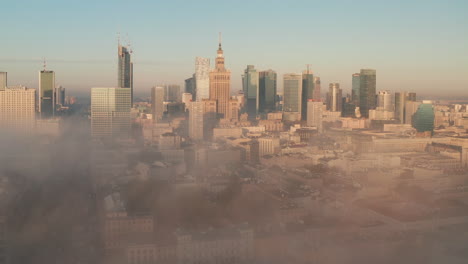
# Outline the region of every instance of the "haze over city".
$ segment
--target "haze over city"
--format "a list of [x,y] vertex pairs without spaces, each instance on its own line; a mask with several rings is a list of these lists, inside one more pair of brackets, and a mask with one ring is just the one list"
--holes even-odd
[[47,0],[43,1],[9,1],[2,3],[3,21],[10,25],[2,30],[5,37],[0,45],[4,52],[0,56],[0,69],[8,68],[10,82],[33,87],[37,85],[37,71],[42,69],[43,57],[47,60],[47,67],[58,72],[57,83],[81,95],[88,95],[88,88],[96,86],[115,86],[116,61],[114,56],[117,43],[117,33],[120,32],[122,41],[131,43],[133,49],[135,93],[145,94],[148,88],[157,84],[172,83],[183,85],[183,80],[193,72],[194,56],[212,57],[218,41],[218,32],[223,32],[223,45],[228,59],[226,63],[232,71],[232,93],[241,90],[241,75],[246,64],[252,64],[261,70],[274,69],[280,74],[301,71],[307,64],[311,64],[311,70],[320,76],[325,83],[339,82],[346,93],[351,91],[350,74],[360,68],[376,68],[379,73],[379,89],[397,91],[412,90],[424,96],[435,97],[465,97],[464,91],[468,88],[468,73],[467,50],[468,44],[466,12],[468,5],[466,1],[295,1],[140,1],[136,3],[125,1],[92,1],[68,2]]

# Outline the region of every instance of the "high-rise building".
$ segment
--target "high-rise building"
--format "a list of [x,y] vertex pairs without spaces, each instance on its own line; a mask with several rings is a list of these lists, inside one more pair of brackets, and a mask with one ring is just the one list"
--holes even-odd
[[276,110],[277,83],[277,73],[270,69],[270,70],[259,72],[259,112],[265,113],[268,112],[272,112]]
[[394,110],[392,99],[392,97],[389,91],[379,91],[377,95],[377,107],[385,111],[393,112]]
[[421,104],[421,102],[407,101],[406,101],[404,110],[405,114],[405,124],[413,124],[413,117],[416,112]]
[[130,135],[131,121],[130,111],[131,109],[131,90],[127,88],[91,88],[91,118],[92,136],[98,138],[108,137],[111,138],[127,137]]
[[205,102],[199,102],[193,101],[189,103],[189,137],[193,140],[199,141],[204,139],[204,106]]
[[302,85],[302,74],[297,74],[291,73],[293,74],[286,74],[283,76],[284,82],[284,98],[283,111],[284,113],[283,118],[288,121],[301,121]]
[[20,132],[30,132],[35,127],[36,117],[35,110],[36,112],[36,90],[27,88],[22,86],[15,87],[8,87],[3,90],[0,90],[0,128]]
[[190,93],[183,93],[182,96],[182,103],[186,104],[185,105],[185,109],[187,110],[189,106],[189,103],[193,101],[193,95]]
[[323,102],[319,101],[309,100],[307,103],[307,112],[308,110],[307,119],[307,126],[317,127],[318,132],[322,132],[322,119],[323,113],[322,115],[323,109]]
[[237,99],[230,99],[228,105],[229,103],[228,112],[228,116],[229,116],[231,121],[238,121],[239,119],[239,110],[240,108],[239,103]]
[[434,118],[435,120],[434,108],[431,101],[423,101],[423,103],[418,106],[418,108],[413,117],[412,124],[415,129],[420,133],[428,133],[432,134],[434,130]]
[[195,75],[192,75],[194,76],[185,80],[185,87],[184,91],[185,93],[189,93],[191,94],[193,99],[197,98],[196,97],[196,92],[195,79]]
[[0,91],[5,90],[7,86],[7,72],[0,72]]
[[215,68],[210,73],[210,84],[209,88],[210,92],[210,100],[217,100],[217,112],[221,118],[230,119],[232,118],[228,114],[229,103],[230,97],[230,84],[231,72],[225,68],[225,60],[223,51],[222,46],[220,40],[219,47],[217,53],[216,63]]
[[217,104],[216,100],[205,99],[202,101],[204,104],[203,122],[204,132],[204,138],[207,140],[211,140],[213,136],[213,130],[215,127],[217,123]]
[[180,102],[181,100],[181,94],[180,87],[181,86],[172,84],[170,85],[164,85],[165,92],[164,93],[164,101],[169,102]]
[[360,96],[359,103],[361,115],[365,117],[369,117],[369,110],[375,109],[376,105],[376,70],[370,69],[362,69],[360,73],[360,87],[359,96]]
[[416,100],[416,93],[396,92],[395,95],[395,119],[397,119],[402,125],[403,123],[407,124],[405,120],[405,111],[406,103],[407,101],[411,101],[415,102]]
[[316,100],[321,100],[321,82],[320,77],[315,76],[314,79],[314,94],[313,99]]
[[62,86],[55,88],[55,104],[57,105],[64,106],[65,104],[65,88],[62,87]]
[[165,92],[163,87],[157,86],[159,87],[152,87],[151,92],[151,101],[152,113],[154,122],[158,122],[159,121],[163,118],[164,110],[164,96]]
[[360,96],[360,73],[356,73],[352,75],[352,96],[351,94],[352,104],[353,102],[355,106],[359,106]]
[[55,86],[55,74],[53,71],[49,71],[45,70],[39,72],[39,109],[40,115],[42,119],[53,118],[55,111],[55,100],[54,96]]
[[341,112],[342,110],[343,101],[342,94],[342,89],[340,89],[340,84],[338,83],[330,83],[329,86],[329,90],[327,98],[327,109],[332,112]]
[[303,72],[302,79],[302,104],[301,114],[302,120],[307,120],[307,104],[308,100],[310,100],[314,99],[314,87],[315,89],[314,77],[312,72],[313,71],[307,70]]
[[243,85],[243,89],[246,103],[245,106],[246,111],[250,120],[255,120],[258,114],[259,106],[259,74],[256,70],[253,65],[248,65],[244,72],[242,76]]
[[195,82],[195,95],[196,101],[201,101],[205,99],[209,99],[210,97],[210,59],[206,58],[198,57],[196,57],[195,62],[195,76],[194,74]]
[[117,88],[126,88],[131,90],[131,104],[133,107],[133,64],[131,58],[131,54],[132,52],[128,46],[122,46],[119,42],[118,47],[118,83]]

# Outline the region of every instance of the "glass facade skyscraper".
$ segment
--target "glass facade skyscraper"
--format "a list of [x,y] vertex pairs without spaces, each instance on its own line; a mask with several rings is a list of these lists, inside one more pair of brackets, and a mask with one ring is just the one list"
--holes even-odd
[[197,101],[201,101],[205,99],[209,99],[210,95],[210,59],[206,58],[198,57],[196,57],[195,62],[195,76],[194,74],[195,82],[195,100]]
[[301,120],[302,88],[302,74],[285,74],[283,78],[284,80],[284,98],[283,111],[286,116],[285,119],[291,121],[297,121]]
[[275,111],[276,109],[277,85],[277,73],[271,69],[269,70],[260,72],[259,75],[259,111],[263,113]]
[[353,103],[357,106],[359,106],[360,96],[360,73],[356,73],[352,75],[352,103]]
[[55,98],[54,94],[55,90],[55,72],[51,71],[44,70],[39,72],[39,109],[40,115],[42,119],[52,118],[54,116],[55,108]]
[[308,100],[310,100],[314,99],[314,87],[315,89],[314,77],[312,71],[307,70],[303,72],[302,79],[302,91],[301,116],[302,120],[307,120],[307,115],[308,113],[307,108],[307,104]]
[[362,69],[360,73],[360,82],[359,99],[360,97],[359,103],[361,115],[365,117],[369,117],[369,110],[375,109],[376,105],[376,70],[370,69]]
[[259,107],[259,75],[253,65],[248,65],[244,72],[244,75],[242,75],[243,86],[243,90],[245,98],[245,105],[246,111],[250,120],[255,120],[257,116]]
[[423,104],[419,105],[418,109],[416,112],[413,116],[412,124],[415,129],[419,132],[421,133],[425,132],[429,132],[433,133],[434,127],[434,119],[435,117],[433,105],[429,102],[423,102]]
[[118,83],[117,87],[120,88],[126,88],[130,89],[131,93],[131,104],[133,104],[133,64],[131,60],[131,51],[129,51],[128,47],[123,46],[119,44],[118,47]]

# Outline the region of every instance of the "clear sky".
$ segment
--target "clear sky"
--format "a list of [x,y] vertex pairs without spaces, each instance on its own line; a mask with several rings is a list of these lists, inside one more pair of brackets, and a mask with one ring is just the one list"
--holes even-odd
[[38,85],[38,72],[42,67],[42,57],[47,58],[47,68],[56,71],[57,83],[69,89],[69,93],[87,93],[92,86],[115,86],[117,82],[117,32],[121,32],[123,39],[127,33],[134,50],[134,85],[137,93],[148,93],[151,86],[164,83],[182,84],[194,71],[194,60],[196,56],[209,57],[213,60],[216,55],[218,32],[222,31],[227,67],[232,70],[232,91],[241,90],[241,75],[247,64],[253,64],[259,70],[274,69],[279,73],[279,86],[282,87],[282,73],[301,72],[309,63],[314,73],[322,78],[322,90],[326,89],[329,82],[340,82],[346,93],[350,90],[351,74],[362,68],[373,68],[377,70],[377,89],[395,91],[410,90],[426,95],[457,96],[468,97],[468,0],[343,0],[339,1],[323,0],[217,0],[126,1],[114,0],[6,0],[1,3],[0,71],[8,71],[9,85],[22,84],[35,89]]

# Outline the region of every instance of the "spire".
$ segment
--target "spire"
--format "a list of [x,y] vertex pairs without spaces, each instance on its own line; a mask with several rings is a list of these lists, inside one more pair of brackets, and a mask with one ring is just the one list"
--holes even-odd
[[219,32],[219,50],[222,50],[222,34],[223,33]]

